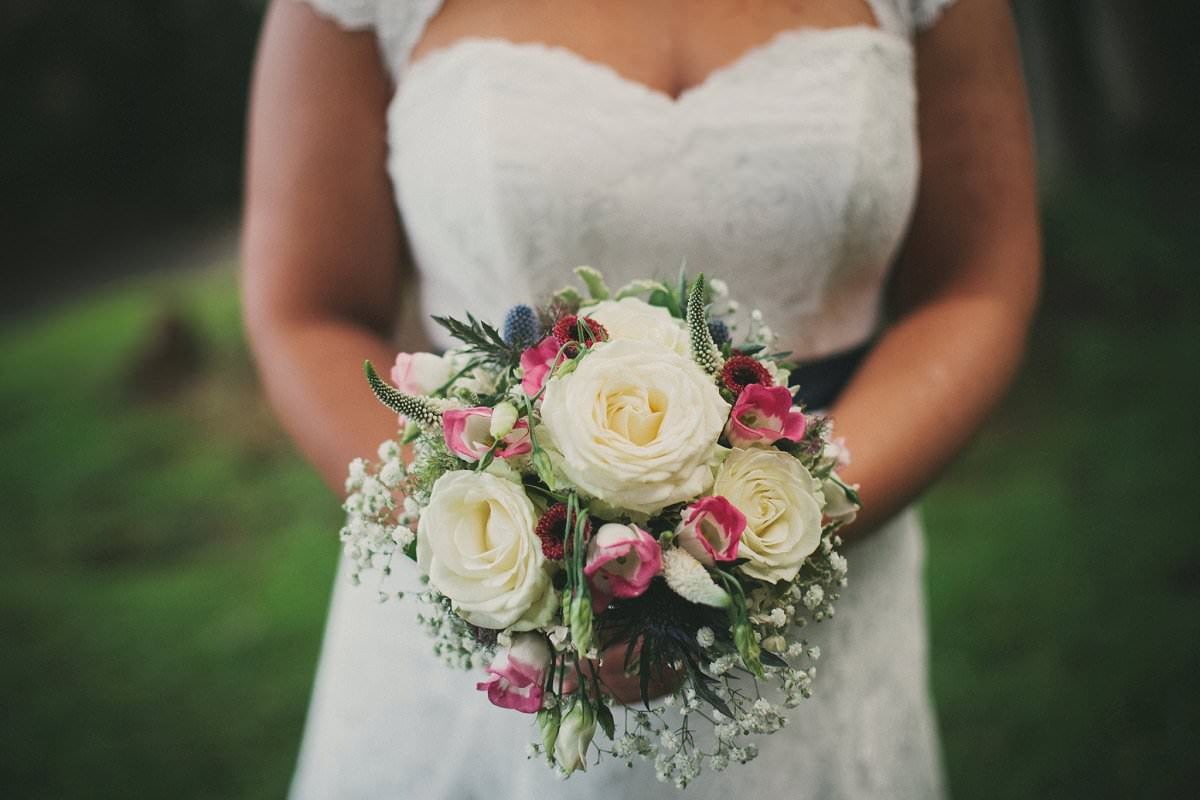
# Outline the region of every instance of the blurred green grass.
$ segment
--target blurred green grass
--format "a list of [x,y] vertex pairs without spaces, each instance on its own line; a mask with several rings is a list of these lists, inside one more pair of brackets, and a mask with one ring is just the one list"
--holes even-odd
[[[336,554],[337,503],[297,457],[259,399],[241,333],[232,263],[201,271],[135,281],[8,328],[0,358],[0,480],[5,536],[0,539],[0,708],[0,781],[6,797],[278,798],[287,785],[301,731]],[[1200,704],[1194,678],[1200,671],[1200,544],[1188,530],[1195,515],[1197,362],[1200,338],[1193,278],[1196,234],[1165,214],[1151,181],[1083,186],[1049,199],[1045,216],[1049,281],[1027,368],[998,415],[925,501],[934,679],[951,787],[958,798],[1169,797],[1190,793],[1200,781],[1194,758]],[[166,355],[163,386],[145,382],[144,368],[164,318],[181,321],[197,340],[175,363]]]

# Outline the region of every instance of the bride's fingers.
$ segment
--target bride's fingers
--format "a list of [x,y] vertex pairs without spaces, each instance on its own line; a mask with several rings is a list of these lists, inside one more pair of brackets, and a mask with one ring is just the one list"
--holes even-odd
[[[604,691],[623,704],[632,705],[642,703],[640,676],[635,672],[631,674],[625,672],[625,665],[628,645],[621,644],[608,648],[604,653],[596,675]],[[667,670],[661,674],[653,673],[647,687],[647,699],[655,699],[671,692],[679,685],[682,675],[673,670]]]

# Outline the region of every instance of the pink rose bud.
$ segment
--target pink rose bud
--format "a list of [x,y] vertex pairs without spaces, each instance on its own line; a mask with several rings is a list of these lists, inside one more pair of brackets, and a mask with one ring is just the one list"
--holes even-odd
[[658,543],[652,535],[634,525],[608,523],[599,528],[589,543],[585,573],[591,580],[594,590],[603,595],[621,598],[635,597],[642,594],[655,576],[661,571],[662,561],[661,551]]
[[688,553],[707,566],[711,566],[717,561],[731,561],[737,558],[739,544],[746,525],[746,519],[743,513],[723,496],[711,496],[700,499],[684,509],[680,525],[677,529],[677,541]]
[[734,405],[725,433],[733,447],[769,446],[779,439],[798,441],[805,437],[806,419],[802,410],[793,406],[791,393],[788,388],[778,386],[770,387],[759,384],[750,384],[741,391]]
[[541,390],[558,355],[560,346],[557,340],[551,335],[541,340],[536,346],[526,349],[520,357],[520,365],[523,371],[522,388],[528,396],[533,397]]
[[450,380],[451,376],[450,364],[443,357],[430,353],[399,353],[391,372],[392,383],[402,392],[415,395],[428,394],[438,389]]
[[542,706],[544,678],[551,661],[551,650],[546,640],[541,634],[528,632],[515,634],[508,650],[497,654],[487,671],[491,677],[476,684],[477,690],[486,691],[490,702],[499,707],[513,709],[526,713],[537,713]]
[[[493,410],[483,406],[464,409],[453,409],[443,412],[443,432],[447,447],[462,459],[473,462],[480,461],[497,442],[491,435]],[[516,421],[509,433],[499,440],[501,444],[495,451],[495,457],[504,459],[529,453],[532,449],[526,419]]]

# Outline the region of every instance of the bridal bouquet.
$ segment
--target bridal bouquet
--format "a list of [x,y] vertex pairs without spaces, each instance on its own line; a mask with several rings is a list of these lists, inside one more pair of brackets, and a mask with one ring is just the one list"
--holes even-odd
[[[659,779],[684,787],[700,773],[703,760],[714,770],[754,759],[757,749],[745,736],[774,732],[788,722],[784,713],[810,694],[819,650],[798,637],[806,623],[830,617],[847,569],[836,530],[855,516],[858,497],[835,473],[846,454],[830,437],[830,422],[795,405],[783,353],[770,352],[774,337],[756,311],[743,341],[734,342],[736,305],[722,281],[638,281],[613,292],[595,269],[578,269],[586,290],[562,289],[543,306],[510,308],[499,330],[467,313],[466,319],[433,318],[463,344],[444,354],[399,354],[388,384],[366,363],[367,380],[379,400],[406,421],[399,437],[380,446],[377,464],[358,459],[349,468],[346,526],[340,531],[357,580],[369,568],[388,576],[397,553],[414,560],[422,580],[420,620],[435,639],[435,651],[454,666],[487,670],[478,687],[494,705],[537,716],[538,741],[529,747],[565,775],[586,767],[590,753],[652,762]],[[603,660],[619,659],[619,669],[640,687],[642,703],[627,707],[615,702],[604,684]],[[679,687],[652,703],[651,685]]]

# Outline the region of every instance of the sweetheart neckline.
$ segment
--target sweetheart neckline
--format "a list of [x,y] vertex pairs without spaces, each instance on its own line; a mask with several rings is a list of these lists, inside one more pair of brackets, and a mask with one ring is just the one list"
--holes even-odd
[[833,41],[840,37],[863,37],[901,47],[911,56],[912,41],[875,25],[860,24],[827,28],[799,27],[780,30],[764,41],[746,49],[732,60],[709,71],[702,80],[674,96],[625,75],[610,64],[590,58],[569,47],[537,41],[516,41],[500,37],[471,35],[460,37],[406,64],[396,92],[397,97],[403,93],[413,76],[475,48],[489,49],[523,55],[540,54],[557,58],[578,68],[605,75],[616,83],[670,109],[682,108],[698,97],[718,86],[724,78],[754,63],[787,42],[798,41]]

